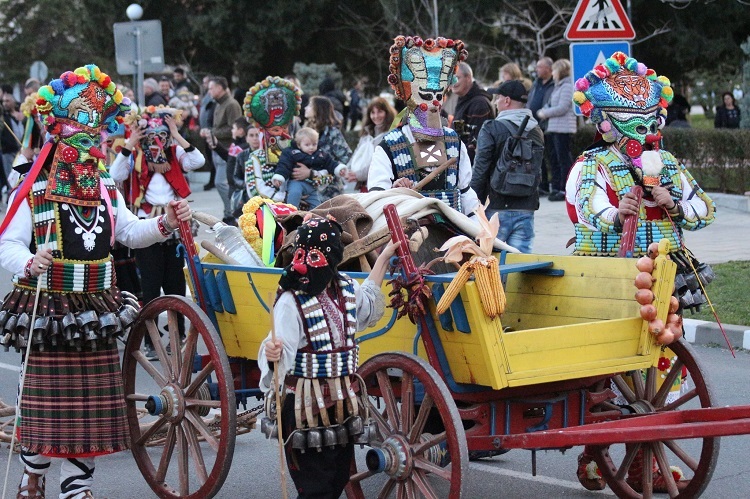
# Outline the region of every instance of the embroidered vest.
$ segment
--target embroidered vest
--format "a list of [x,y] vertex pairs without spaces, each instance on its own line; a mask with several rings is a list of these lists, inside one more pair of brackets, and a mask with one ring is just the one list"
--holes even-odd
[[[245,182],[246,186],[250,186],[250,197],[261,195],[258,191],[256,182],[260,182],[273,189],[272,178],[274,174],[275,165],[268,163],[265,149],[261,148],[251,153],[245,163]],[[253,158],[254,156],[259,163],[261,168],[261,179],[257,179],[256,176]]]
[[[28,197],[33,219],[33,238],[32,251],[45,243],[48,222],[52,222],[48,247],[52,250],[54,261],[49,271],[42,276],[41,289],[53,292],[96,292],[111,288],[115,283],[115,274],[112,260],[109,255],[112,226],[105,202],[98,207],[90,208],[93,212],[90,227],[86,227],[73,206],[45,199],[49,171],[43,170],[39,174],[30,191]],[[107,172],[100,170],[99,177],[109,195],[114,217],[117,211],[118,197],[116,185]],[[12,280],[16,286],[36,290],[37,278],[15,275]]]
[[356,329],[356,302],[353,282],[349,278],[345,277],[338,281],[338,302],[344,307],[336,311],[343,314],[344,333],[345,337],[344,346],[339,348],[334,348],[332,335],[328,322],[333,319],[326,313],[317,297],[300,292],[294,292],[298,309],[303,318],[303,324],[304,332],[308,341],[308,345],[297,352],[292,374],[299,377],[310,378],[329,378],[345,376],[352,374],[356,371],[358,364],[358,347],[354,340]]
[[[590,201],[596,189],[609,189],[610,197],[615,196],[618,201],[636,184],[631,168],[617,154],[608,147],[586,151],[579,161],[583,161],[579,191],[579,202],[582,206],[581,213],[587,224],[575,223],[575,255],[616,256],[619,250],[621,233],[616,231],[613,224],[606,221],[592,210]],[[663,210],[648,209],[642,203],[635,238],[634,255],[639,256],[646,254],[649,243],[666,238],[670,241],[673,252],[682,246],[682,227],[695,230],[710,223],[707,217],[694,220],[684,220],[672,222]],[[666,151],[659,151],[663,165],[660,175],[660,185],[668,188],[674,201],[679,202],[683,197],[681,173],[686,176],[695,189],[697,194],[709,205],[710,218],[713,218],[713,202],[706,196],[686,170],[680,167],[672,154]],[[600,167],[606,175],[607,186],[596,185],[596,177]],[[658,213],[659,218],[653,218],[653,213]]]
[[[423,196],[439,199],[458,211],[461,211],[460,192],[458,188],[458,178],[460,146],[460,139],[454,130],[444,126],[446,155],[448,159],[457,158],[456,163],[445,170],[431,181],[420,192]],[[399,127],[385,134],[383,141],[385,151],[392,160],[394,176],[395,179],[406,177],[417,183],[429,173],[423,169],[417,169],[414,157],[414,148]]]
[[[138,152],[134,158],[135,164],[135,173],[132,177],[133,187],[127,190],[128,194],[128,201],[137,208],[141,208],[147,213],[151,212],[152,206],[145,201],[145,195],[154,173],[149,170],[147,161],[142,152]],[[187,198],[191,193],[189,186],[176,155],[176,146],[172,145],[169,149],[169,158],[170,170],[162,174],[168,183],[180,198]]]

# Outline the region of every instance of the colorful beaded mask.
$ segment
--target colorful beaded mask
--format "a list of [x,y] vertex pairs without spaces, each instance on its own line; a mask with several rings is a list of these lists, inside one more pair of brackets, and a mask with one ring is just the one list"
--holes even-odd
[[159,106],[148,106],[138,115],[131,114],[126,120],[128,127],[138,126],[145,131],[143,137],[140,141],[140,145],[147,161],[156,164],[163,164],[168,162],[166,152],[172,144],[172,138],[170,130],[165,120],[166,116],[171,116],[175,120],[177,127],[181,126],[181,117],[182,111],[177,109],[161,105]]
[[616,143],[621,150],[632,158],[639,158],[645,146],[657,150],[660,137],[660,131],[664,126],[667,113],[666,109],[673,96],[670,80],[663,76],[657,76],[654,70],[648,68],[643,64],[621,52],[616,52],[601,65],[597,66],[577,81],[573,100],[584,116],[590,117],[605,141]]
[[301,104],[301,92],[299,88],[288,80],[278,77],[269,76],[251,87],[246,94],[243,107],[248,121],[257,123],[258,127],[263,130],[263,145],[266,150],[269,164],[276,164],[282,149],[288,146],[292,140],[289,131],[289,125],[299,113]]
[[336,221],[319,217],[312,217],[297,228],[294,256],[291,264],[285,268],[279,283],[282,289],[300,291],[313,296],[322,292],[337,274],[337,266],[343,259],[344,247],[341,240],[342,228]]
[[462,41],[442,38],[424,40],[419,37],[397,36],[390,50],[390,61],[388,81],[399,99],[405,102],[409,112],[409,122],[417,140],[434,140],[442,138],[444,134],[440,117],[440,112],[445,92],[456,80],[454,75],[458,64],[468,56]]
[[47,199],[84,206],[95,206],[99,205],[98,161],[104,158],[104,153],[99,149],[103,134],[115,131],[130,107],[130,102],[116,87],[115,83],[95,65],[90,64],[62,75],[39,89],[36,109],[48,132],[59,140],[52,163],[46,195]]

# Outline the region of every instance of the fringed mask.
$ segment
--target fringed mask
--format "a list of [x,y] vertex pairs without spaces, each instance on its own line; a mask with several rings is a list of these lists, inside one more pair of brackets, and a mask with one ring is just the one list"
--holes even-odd
[[338,274],[337,268],[343,257],[344,248],[341,238],[342,229],[338,223],[329,219],[314,216],[298,227],[295,242],[294,256],[291,264],[285,268],[279,283],[281,290],[289,290],[300,291],[313,296],[322,292]]
[[173,117],[178,127],[181,125],[181,117],[182,111],[177,109],[161,105],[159,106],[150,106],[146,108],[138,115],[134,117],[130,117],[127,121],[129,127],[137,126],[145,132],[140,142],[140,146],[147,161],[152,164],[160,165],[168,163],[167,152],[171,146],[173,139],[165,118],[169,116]]
[[282,149],[289,146],[291,142],[291,136],[289,132],[289,125],[299,112],[301,104],[301,90],[290,81],[279,77],[270,76],[252,86],[246,94],[243,107],[248,121],[256,123],[263,132],[263,146],[266,150],[269,164],[276,164]]
[[390,50],[390,73],[387,80],[400,100],[404,101],[409,111],[409,122],[417,140],[441,140],[444,136],[440,114],[446,90],[456,81],[455,72],[458,64],[468,56],[462,41],[442,38],[424,40],[419,37],[397,36]]
[[666,109],[673,96],[670,80],[663,76],[657,76],[654,70],[648,68],[643,64],[621,52],[616,52],[602,64],[597,66],[577,81],[573,101],[580,109],[583,115],[590,118],[605,141],[616,144],[621,151],[633,160],[636,166],[640,166],[640,158],[644,151],[658,150],[661,137],[660,130],[664,127],[667,113]]
[[122,95],[110,78],[95,65],[91,64],[66,73],[39,89],[36,109],[48,132],[58,141],[51,167],[46,195],[47,199],[82,206],[98,206],[100,201],[98,163],[105,155],[100,149],[102,137],[116,131],[130,107],[130,101]]

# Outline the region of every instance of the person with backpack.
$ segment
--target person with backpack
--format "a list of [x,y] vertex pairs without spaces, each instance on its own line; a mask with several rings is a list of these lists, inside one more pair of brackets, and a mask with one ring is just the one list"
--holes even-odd
[[497,212],[500,223],[497,237],[524,253],[530,253],[534,237],[534,213],[540,206],[538,189],[541,178],[541,168],[544,155],[544,135],[531,111],[525,107],[528,96],[527,91],[520,80],[504,81],[498,88],[488,90],[499,96],[496,102],[498,116],[493,120],[485,122],[479,133],[471,183],[471,187],[477,194],[479,201],[484,204],[489,197],[489,206],[486,213],[489,218]]

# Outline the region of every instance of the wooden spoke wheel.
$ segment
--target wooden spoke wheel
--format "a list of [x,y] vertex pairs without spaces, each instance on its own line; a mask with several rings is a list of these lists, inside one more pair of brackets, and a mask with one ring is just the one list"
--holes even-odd
[[463,479],[469,464],[465,432],[456,406],[445,384],[434,369],[424,360],[409,354],[394,352],[375,356],[366,362],[358,371],[365,381],[368,393],[370,416],[377,424],[377,437],[367,452],[365,469],[358,472],[354,464],[347,492],[348,498],[379,497],[423,497],[427,498],[461,497]]
[[[594,456],[605,481],[618,497],[639,499],[650,497],[655,493],[667,494],[671,497],[688,498],[699,497],[711,479],[718,458],[719,438],[692,438],[620,445],[595,449]],[[615,377],[613,380],[628,403],[638,413],[648,413],[713,407],[712,391],[691,346],[680,339],[663,352],[659,367]],[[678,393],[670,397],[670,386],[687,374],[686,382]],[[677,466],[684,476],[681,480],[669,467]]]
[[[161,498],[212,498],[224,483],[232,461],[236,434],[236,403],[231,372],[221,339],[205,313],[190,300],[179,296],[163,296],[151,302],[143,308],[130,333],[123,360],[127,413],[131,437],[131,447],[139,469],[154,492]],[[158,359],[151,362],[139,349],[146,333],[151,337]],[[168,348],[163,345],[158,327],[158,318],[163,313],[167,314]],[[185,317],[187,331],[183,347],[178,330],[179,316]],[[208,422],[204,417],[217,410],[221,412],[215,422]],[[138,414],[145,405],[151,421],[143,421]]]

